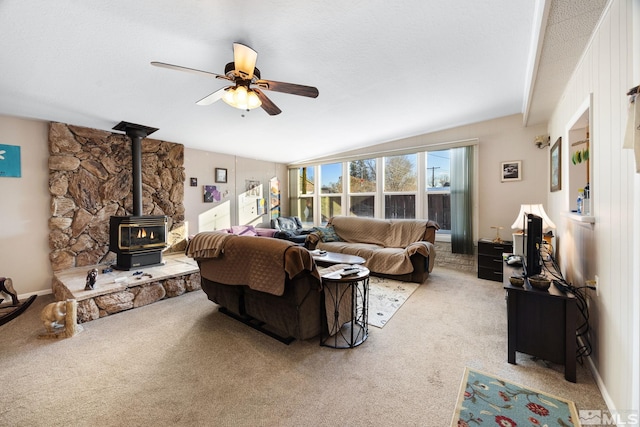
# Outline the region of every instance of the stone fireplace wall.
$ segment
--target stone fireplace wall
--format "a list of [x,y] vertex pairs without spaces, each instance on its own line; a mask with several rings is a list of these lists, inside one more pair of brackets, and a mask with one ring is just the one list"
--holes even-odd
[[[109,251],[109,217],[114,216],[132,215],[132,170],[131,141],[126,135],[59,123],[51,123],[49,131],[49,188],[51,196],[51,216],[49,222],[50,261],[54,271],[90,265],[115,263],[116,255]],[[146,138],[142,140],[142,193],[143,215],[166,215],[168,219],[168,242],[170,247],[181,248],[185,243],[184,222],[184,145]]]

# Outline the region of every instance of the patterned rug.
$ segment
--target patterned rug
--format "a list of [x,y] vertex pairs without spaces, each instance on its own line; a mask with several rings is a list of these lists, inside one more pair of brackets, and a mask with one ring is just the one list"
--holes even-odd
[[562,427],[579,426],[580,422],[574,403],[545,393],[527,388],[490,375],[473,370],[465,367],[465,372],[461,384],[455,411],[452,419],[451,426],[465,427],[470,426],[501,426],[505,427],[526,426],[558,426]]
[[382,328],[391,318],[402,305],[418,287],[420,284],[409,282],[404,282],[373,276],[371,275],[369,285],[368,324],[375,327]]

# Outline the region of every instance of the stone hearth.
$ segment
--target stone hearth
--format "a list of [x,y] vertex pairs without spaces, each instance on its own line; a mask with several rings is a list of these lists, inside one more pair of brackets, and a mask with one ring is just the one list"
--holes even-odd
[[[99,265],[79,267],[54,272],[54,276],[52,286],[55,299],[59,301],[74,299],[78,302],[77,315],[78,323],[83,323],[123,311],[147,305],[169,297],[175,297],[188,292],[201,289],[199,269],[196,261],[179,253],[163,256],[164,265],[129,271],[114,270],[107,273],[101,273],[107,265]],[[93,290],[85,290],[87,273],[94,267],[100,271]],[[143,273],[134,275],[138,271]]]

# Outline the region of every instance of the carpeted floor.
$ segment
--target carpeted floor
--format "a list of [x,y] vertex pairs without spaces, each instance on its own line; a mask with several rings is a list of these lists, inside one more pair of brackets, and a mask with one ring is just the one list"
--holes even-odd
[[563,366],[546,367],[523,354],[517,354],[518,366],[506,363],[506,307],[501,283],[476,279],[475,274],[439,268],[407,300],[383,329],[369,328],[369,339],[356,349],[338,350],[318,346],[318,340],[297,341],[287,346],[219,313],[201,290],[84,324],[84,331],[72,338],[60,340],[38,340],[43,328],[38,317],[43,306],[52,300],[51,296],[39,297],[24,315],[0,327],[0,365],[3,369],[0,426],[161,426],[178,425],[209,426],[448,426],[455,408],[460,381],[466,366],[574,401],[579,409],[607,409],[588,370],[578,365],[577,385],[564,380]]

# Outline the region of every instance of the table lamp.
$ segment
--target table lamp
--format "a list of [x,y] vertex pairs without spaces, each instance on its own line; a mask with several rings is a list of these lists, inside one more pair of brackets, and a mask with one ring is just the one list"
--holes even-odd
[[514,230],[520,230],[512,234],[513,242],[514,254],[521,255],[525,255],[524,243],[523,239],[524,235],[525,219],[527,214],[534,214],[542,218],[543,222],[543,231],[545,234],[545,239],[549,244],[552,236],[554,235],[547,233],[557,227],[547,215],[542,204],[521,204],[519,213],[511,227]]

